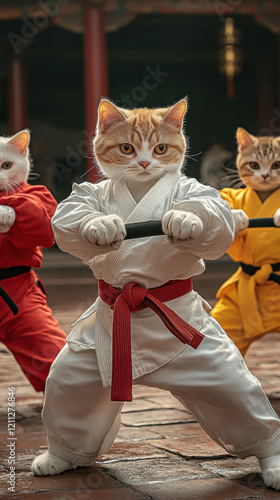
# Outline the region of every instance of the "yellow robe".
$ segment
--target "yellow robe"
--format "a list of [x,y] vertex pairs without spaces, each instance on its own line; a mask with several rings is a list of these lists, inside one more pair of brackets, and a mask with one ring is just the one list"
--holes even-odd
[[[271,265],[280,261],[280,228],[248,228],[238,234],[227,253],[236,261],[256,266],[261,268],[252,276],[245,274],[240,267],[219,289],[217,295],[218,301],[212,311],[212,316],[220,323],[222,327],[244,355],[250,344],[268,332],[280,332],[280,285],[268,279],[272,271]],[[262,217],[272,217],[280,204],[280,188],[273,193],[262,203],[255,191],[248,187],[244,189],[226,188],[220,191],[221,196],[228,202],[232,209],[243,209],[249,218]]]

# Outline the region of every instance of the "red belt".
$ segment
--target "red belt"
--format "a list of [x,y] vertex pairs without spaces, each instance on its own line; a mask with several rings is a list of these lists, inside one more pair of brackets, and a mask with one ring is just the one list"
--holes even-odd
[[114,310],[113,325],[112,379],[111,390],[111,397],[112,401],[132,401],[132,372],[130,318],[130,312],[139,311],[146,307],[151,308],[161,319],[171,333],[184,343],[189,345],[195,349],[198,347],[204,336],[179,316],[163,302],[177,298],[184,295],[192,290],[192,278],[184,280],[172,280],[159,287],[151,289],[146,289],[142,287],[135,282],[127,283],[121,291],[101,280],[100,279],[98,285],[100,298]]

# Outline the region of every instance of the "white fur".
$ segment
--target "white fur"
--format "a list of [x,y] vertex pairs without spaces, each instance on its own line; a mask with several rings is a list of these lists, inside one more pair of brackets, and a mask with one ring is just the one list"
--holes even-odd
[[0,205],[0,233],[4,233],[8,232],[10,228],[11,228],[15,221],[16,216],[13,208],[9,206],[2,205],[1,207]]
[[37,456],[34,460],[31,466],[31,469],[34,475],[41,476],[50,475],[54,475],[59,474],[67,470],[77,469],[76,466],[57,456],[47,451],[41,455]]
[[89,242],[95,244],[99,246],[110,245],[119,242],[123,240],[126,234],[124,223],[120,217],[114,214],[112,214],[92,219],[87,222],[81,229],[81,236]]
[[183,211],[175,210],[169,210],[164,216],[162,221],[162,225],[164,233],[174,240],[183,240],[194,239],[200,236],[204,229],[204,225],[202,219],[196,215],[192,213]]
[[280,208],[278,208],[275,213],[274,216],[274,222],[276,226],[280,227]]
[[[25,150],[25,151],[21,153],[15,148],[11,142],[12,137],[0,137],[0,186],[0,190],[5,190],[7,191],[12,190],[19,185],[27,180],[29,173],[30,169],[29,152],[28,145]],[[12,167],[9,169],[3,169],[1,166],[6,161],[12,162]],[[14,137],[19,134],[16,134]]]
[[241,209],[234,209],[233,208],[232,213],[235,223],[235,236],[241,231],[247,228],[248,228],[249,223],[249,219],[246,213]]
[[260,466],[262,471],[262,474],[266,485],[276,490],[280,490],[280,455],[275,455],[270,457],[259,459]]

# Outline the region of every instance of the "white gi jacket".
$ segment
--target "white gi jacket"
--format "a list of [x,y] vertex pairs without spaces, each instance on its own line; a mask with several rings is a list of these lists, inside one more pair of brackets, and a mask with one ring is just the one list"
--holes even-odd
[[[136,282],[145,288],[153,288],[175,279],[186,279],[203,272],[205,268],[202,258],[215,259],[223,255],[229,247],[234,237],[234,224],[229,205],[221,197],[218,191],[210,187],[202,185],[195,180],[176,173],[164,175],[146,194],[139,203],[135,202],[123,178],[103,181],[97,184],[88,183],[74,184],[71,195],[59,204],[52,220],[53,228],[58,246],[63,250],[79,258],[91,268],[96,278],[101,279],[117,288],[122,288],[126,283]],[[173,244],[167,236],[159,236],[123,241],[118,249],[110,245],[101,247],[89,243],[81,237],[80,229],[90,219],[110,214],[117,214],[127,223],[161,219],[165,213],[172,209],[190,211],[202,218],[206,230],[198,239]],[[133,379],[157,369],[169,361],[183,350],[192,348],[182,343],[168,331],[158,316],[149,307],[131,314],[132,355]],[[98,297],[94,304],[88,308],[76,322],[67,339],[72,350],[96,349],[99,367],[104,387],[111,387],[111,345],[113,310]],[[202,327],[205,313],[205,302],[193,291],[181,297],[170,301],[166,304],[199,331]]]

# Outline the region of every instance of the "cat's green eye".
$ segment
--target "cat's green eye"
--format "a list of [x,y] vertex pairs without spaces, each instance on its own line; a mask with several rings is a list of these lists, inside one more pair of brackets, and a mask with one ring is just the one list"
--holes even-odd
[[2,169],[10,169],[12,166],[12,162],[6,161],[2,163],[1,166]]
[[271,167],[273,169],[280,169],[280,161],[277,161],[273,163]]
[[250,168],[254,170],[258,170],[260,168],[258,163],[254,161],[253,161],[249,162],[249,164]]
[[124,143],[120,145],[120,149],[122,153],[127,154],[132,154],[134,151],[134,147],[130,144],[128,143]]
[[168,147],[167,144],[158,144],[154,149],[155,153],[160,154],[164,154],[167,150]]

